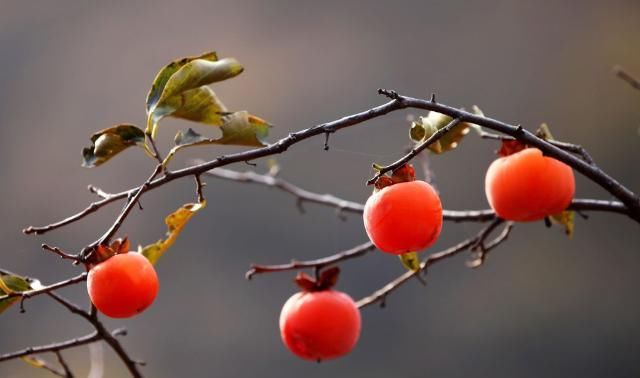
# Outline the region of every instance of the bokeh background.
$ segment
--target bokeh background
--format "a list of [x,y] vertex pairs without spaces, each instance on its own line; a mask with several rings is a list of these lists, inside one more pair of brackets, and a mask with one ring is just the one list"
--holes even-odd
[[[382,103],[377,87],[393,88],[405,94],[426,97],[434,91],[445,104],[468,107],[477,104],[490,116],[532,129],[547,121],[557,138],[585,145],[601,166],[636,192],[640,190],[640,93],[614,77],[610,69],[617,62],[640,75],[640,4],[636,1],[438,1],[390,2],[212,1],[94,2],[1,0],[0,5],[0,151],[1,268],[38,277],[47,284],[78,273],[78,269],[39,250],[43,241],[75,252],[101,235],[121,209],[117,203],[69,227],[38,237],[22,235],[23,226],[47,224],[84,208],[94,198],[85,188],[90,183],[114,192],[140,184],[154,166],[140,150],[129,150],[102,167],[91,170],[80,168],[80,151],[93,131],[121,122],[144,123],[144,99],[157,70],[172,59],[213,49],[238,59],[247,69],[241,76],[213,87],[231,109],[247,109],[275,124],[270,139]],[[518,225],[510,238],[476,271],[464,267],[465,255],[433,267],[425,289],[413,281],[389,297],[387,309],[365,308],[361,341],[350,357],[319,364],[298,360],[281,345],[277,323],[281,305],[295,290],[290,273],[259,276],[249,283],[243,275],[251,263],[273,263],[324,256],[367,240],[359,216],[340,221],[332,209],[310,205],[300,215],[291,196],[257,186],[207,179],[208,208],[193,219],[167,256],[158,263],[162,289],[154,306],[136,319],[106,322],[112,327],[126,326],[131,333],[122,342],[134,357],[148,361],[143,370],[148,377],[298,377],[470,377],[636,377],[640,375],[640,228],[624,216],[594,213],[587,222],[578,218],[574,240],[568,240],[559,228],[546,229],[542,223]],[[329,152],[322,151],[323,138],[304,141],[277,158],[283,177],[311,190],[328,193],[363,202],[371,191],[362,184],[371,174],[370,163],[395,161],[408,142],[408,112],[398,112],[333,135]],[[447,209],[486,209],[482,177],[497,145],[470,135],[456,152],[431,158],[434,180]],[[1,316],[0,352],[80,336],[91,330],[86,324],[43,296],[27,301],[24,315],[15,306]],[[135,211],[122,229],[136,245],[155,241],[166,232],[162,217],[194,197],[193,182],[185,179],[143,196],[144,211]],[[368,294],[403,271],[396,258],[376,253],[344,265],[339,288],[358,298]],[[478,224],[447,224],[434,252],[478,231]],[[0,376],[13,378],[49,376],[18,361],[0,364]],[[89,353],[85,346],[64,353],[79,377],[87,374]],[[212,158],[239,148],[215,147],[189,152],[174,161],[175,167],[186,165],[192,157]],[[159,144],[166,149],[178,129],[193,125],[169,119],[163,123]],[[123,364],[105,347],[106,377],[127,377]],[[579,176],[577,196],[609,199],[608,194]],[[88,303],[83,284],[63,292],[78,303]],[[200,132],[213,134],[217,131],[194,125]],[[257,171],[266,171],[266,161],[258,161]],[[240,163],[232,168],[252,169]]]

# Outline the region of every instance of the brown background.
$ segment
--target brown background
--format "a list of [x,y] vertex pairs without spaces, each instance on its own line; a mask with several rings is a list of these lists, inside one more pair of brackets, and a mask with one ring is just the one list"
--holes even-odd
[[[144,97],[157,70],[171,59],[213,49],[242,61],[247,72],[214,88],[231,109],[247,109],[275,124],[270,139],[382,103],[377,87],[393,88],[405,94],[425,97],[435,90],[440,101],[455,106],[479,105],[488,115],[533,129],[546,120],[558,138],[584,144],[602,167],[636,191],[640,190],[640,94],[610,75],[615,62],[640,75],[640,4],[636,1],[424,1],[420,2],[182,1],[128,2],[0,1],[0,6],[0,85],[1,267],[52,282],[78,273],[76,268],[38,250],[43,241],[74,251],[96,239],[113,220],[121,205],[114,205],[80,223],[41,237],[22,236],[21,227],[57,220],[85,207],[93,198],[84,188],[91,183],[113,192],[140,184],[153,166],[140,151],[128,151],[105,166],[91,170],[80,168],[80,151],[93,131],[121,122],[144,123]],[[281,344],[276,323],[281,305],[294,291],[290,274],[262,276],[249,283],[242,276],[251,262],[276,262],[327,255],[367,240],[358,216],[341,223],[330,209],[308,205],[306,215],[298,214],[294,200],[282,193],[258,187],[209,179],[207,211],[196,216],[167,256],[160,261],[161,292],[154,306],[142,316],[127,321],[108,321],[110,326],[126,326],[131,332],[124,342],[131,355],[149,362],[143,370],[150,377],[202,376],[321,377],[481,377],[628,377],[640,375],[640,302],[636,291],[640,283],[640,235],[638,225],[620,216],[594,213],[589,221],[578,220],[575,239],[569,242],[559,229],[546,229],[541,223],[518,225],[510,239],[477,272],[464,268],[464,256],[434,267],[426,289],[412,282],[389,298],[387,309],[364,309],[361,341],[350,357],[317,365],[295,359]],[[370,163],[396,160],[407,141],[406,113],[399,112],[333,135],[330,152],[323,152],[320,138],[301,143],[279,156],[283,177],[309,189],[363,202],[371,190],[362,184],[371,175]],[[497,144],[470,136],[456,152],[431,159],[446,209],[486,208],[482,179]],[[82,335],[91,329],[45,297],[28,300],[26,315],[13,308],[0,317],[0,352]],[[163,216],[194,197],[192,182],[188,179],[143,196],[144,212],[135,211],[123,228],[136,245],[154,241],[164,233]],[[339,287],[357,298],[367,294],[403,271],[393,257],[374,254],[346,265]],[[474,232],[480,226],[447,224],[437,247],[445,247]],[[15,360],[0,365],[2,378],[48,376]],[[193,156],[208,158],[239,149],[216,147],[186,153],[173,164],[181,167]],[[84,347],[65,354],[80,377],[86,374],[88,353]],[[577,190],[579,197],[609,198],[606,193],[580,177]],[[122,364],[108,351],[106,377],[127,376]],[[165,147],[184,122],[166,121],[159,142]],[[80,303],[87,303],[83,285],[64,292]]]

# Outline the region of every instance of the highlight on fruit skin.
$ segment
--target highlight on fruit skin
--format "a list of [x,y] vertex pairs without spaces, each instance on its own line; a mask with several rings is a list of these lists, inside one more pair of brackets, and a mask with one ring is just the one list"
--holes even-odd
[[282,341],[290,351],[299,357],[308,360],[320,361],[337,358],[348,354],[355,346],[359,338],[361,327],[361,320],[360,313],[353,299],[348,294],[335,290],[330,289],[319,291],[302,291],[295,294],[288,299],[284,305],[280,314],[279,323]]
[[87,279],[87,288],[90,299],[99,311],[107,316],[114,318],[127,318],[139,314],[149,307],[156,298],[159,288],[158,278],[154,268],[147,258],[136,252],[130,252],[117,254],[94,266],[89,271]]
[[365,229],[370,239],[377,248],[384,252],[399,255],[414,251],[419,251],[429,247],[436,242],[440,234],[443,222],[441,201],[435,189],[429,184],[423,181],[415,180],[416,181],[401,182],[386,186],[372,194],[366,202],[363,216]]
[[571,167],[553,158],[544,156],[538,148],[525,148],[517,152],[498,158],[489,166],[485,179],[485,191],[489,204],[499,217],[507,220],[524,222],[540,220],[547,216],[563,212],[570,204],[575,194],[575,180],[573,171]]

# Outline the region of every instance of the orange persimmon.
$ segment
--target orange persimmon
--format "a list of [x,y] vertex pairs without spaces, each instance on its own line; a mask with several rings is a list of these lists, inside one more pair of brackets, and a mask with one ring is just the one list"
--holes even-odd
[[572,168],[556,159],[544,156],[538,148],[526,148],[512,154],[498,158],[489,166],[485,180],[485,191],[489,203],[498,216],[507,220],[524,222],[540,220],[550,215],[559,213],[566,209],[572,201],[575,190],[575,181]]

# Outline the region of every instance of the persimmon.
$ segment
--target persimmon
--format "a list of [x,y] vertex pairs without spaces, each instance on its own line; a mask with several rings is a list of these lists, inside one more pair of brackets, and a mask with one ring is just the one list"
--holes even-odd
[[101,313],[113,318],[128,318],[142,312],[152,304],[158,292],[159,286],[158,278],[155,269],[146,257],[136,252],[117,254],[94,266],[89,271],[87,279],[87,287],[89,296],[92,302]]
[[[288,299],[282,308],[279,320],[279,324],[282,341],[292,353],[304,359],[318,361],[336,358],[346,355],[354,348],[360,335],[361,323],[360,313],[354,301],[348,294],[331,289],[336,277],[329,283],[317,283],[302,272],[296,280],[303,290],[295,294]],[[335,273],[337,276],[337,268],[334,268]],[[326,277],[320,280],[327,281]]]
[[435,243],[441,231],[443,222],[441,201],[435,189],[428,183],[415,179],[412,167],[406,166],[405,171],[395,172],[391,179],[384,176],[380,179],[386,179],[382,186],[377,185],[376,190],[366,201],[363,217],[365,229],[370,239],[378,249],[384,252],[398,255],[421,250],[427,248]]
[[575,190],[575,181],[573,172],[571,167],[553,158],[544,156],[538,148],[525,148],[513,153],[508,150],[514,147],[503,145],[502,152],[503,156],[497,159],[489,166],[485,179],[485,191],[489,204],[498,216],[507,220],[523,222],[541,220],[547,216],[559,213],[566,209],[572,201]]

